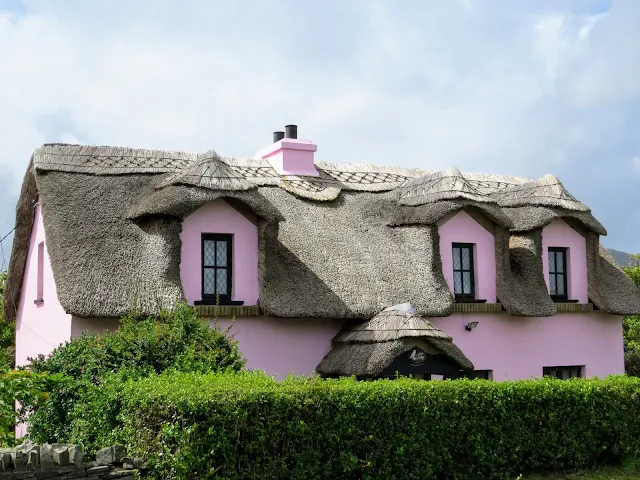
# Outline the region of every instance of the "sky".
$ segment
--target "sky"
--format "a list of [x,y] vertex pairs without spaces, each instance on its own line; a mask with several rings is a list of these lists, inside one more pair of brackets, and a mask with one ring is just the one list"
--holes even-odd
[[[610,234],[601,241],[606,247],[640,253],[640,207],[636,203],[640,169],[640,1],[634,0],[315,0],[135,0],[0,0],[0,239],[14,227],[16,200],[32,152],[43,143],[59,142],[192,151],[215,150],[222,155],[249,156],[271,143],[271,133],[290,123],[299,124],[299,137],[317,142],[319,161],[397,165],[434,170],[455,166],[463,171],[506,174],[536,178],[551,172],[559,177],[572,194],[588,205]],[[4,257],[9,258],[11,235],[1,243]]]

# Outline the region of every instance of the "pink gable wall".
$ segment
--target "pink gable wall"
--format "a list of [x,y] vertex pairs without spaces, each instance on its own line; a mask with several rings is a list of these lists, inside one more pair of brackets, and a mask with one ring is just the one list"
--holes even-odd
[[543,268],[545,279],[548,288],[549,277],[548,252],[548,247],[563,247],[567,248],[568,277],[567,275],[568,295],[569,299],[577,300],[581,303],[588,303],[586,244],[586,239],[579,233],[562,220],[554,220],[552,223],[543,228],[542,236],[543,252]]
[[233,234],[233,261],[232,300],[243,301],[245,305],[256,305],[258,301],[258,231],[257,226],[223,200],[217,200],[202,207],[183,220],[181,238],[182,243],[181,256],[181,279],[185,297],[190,305],[195,301],[202,299],[201,238],[201,233],[216,233]]
[[[308,376],[315,372],[315,368],[329,351],[331,347],[331,340],[340,330],[344,322],[339,320],[325,319],[276,318],[257,317],[238,317],[231,327],[230,332],[238,342],[241,353],[247,360],[246,368],[250,369],[263,370],[268,375],[274,375],[281,379],[291,373]],[[227,329],[232,323],[230,319],[218,319],[218,325],[223,329]]]
[[462,210],[439,227],[440,243],[440,251],[444,276],[451,291],[453,294],[453,268],[452,243],[475,243],[474,256],[476,298],[485,300],[489,303],[496,303],[496,276],[495,253],[495,243],[494,236],[468,214]]
[[[46,243],[43,221],[39,205],[37,205],[27,258],[20,300],[16,318],[16,365],[26,365],[28,357],[34,357],[40,354],[48,354],[60,344],[69,340],[71,329],[71,316],[66,313],[57,298],[57,293]],[[34,304],[40,293],[43,299],[42,303]],[[44,245],[39,248],[40,243]]]
[[[458,313],[451,316],[429,319],[433,324],[451,336],[454,342],[474,364],[476,370],[493,370],[493,380],[522,379],[542,376],[542,366],[585,366],[584,375],[590,377],[624,373],[623,339],[621,317],[597,312],[582,313],[565,313],[543,318],[523,317],[513,317],[506,314],[466,314]],[[479,324],[471,331],[465,330],[465,325],[475,320]]]

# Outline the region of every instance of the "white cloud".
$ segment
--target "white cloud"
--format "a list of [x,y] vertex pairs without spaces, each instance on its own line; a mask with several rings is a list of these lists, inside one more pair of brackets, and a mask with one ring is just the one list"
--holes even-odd
[[[301,134],[319,142],[319,159],[439,168],[456,165],[465,170],[531,175],[565,172],[580,187],[577,175],[588,175],[585,158],[594,163],[611,149],[617,158],[629,158],[638,150],[637,137],[631,130],[630,119],[640,115],[640,30],[640,6],[632,0],[615,2],[608,13],[575,11],[573,2],[504,2],[500,8],[469,1],[429,3],[405,1],[402,8],[380,0],[327,0],[320,5],[290,0],[219,2],[193,0],[183,5],[167,1],[40,1],[28,0],[22,14],[0,13],[0,163],[5,173],[5,201],[13,201],[31,152],[44,141],[61,141],[191,150],[215,149],[229,155],[251,155],[270,140],[270,132],[289,122],[298,122]],[[619,160],[611,174],[631,171],[630,163]],[[12,204],[0,218],[6,226],[11,220]],[[600,200],[583,198],[589,204]]]

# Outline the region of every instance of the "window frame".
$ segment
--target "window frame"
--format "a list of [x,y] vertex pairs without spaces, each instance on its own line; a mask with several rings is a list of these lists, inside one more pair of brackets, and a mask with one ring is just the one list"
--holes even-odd
[[[565,301],[569,299],[568,290],[568,248],[564,247],[548,247],[547,252],[548,270],[549,292],[550,297],[554,300]],[[563,279],[562,286],[563,286],[564,294],[551,294],[551,276],[555,275],[556,292],[557,290],[558,275],[562,275]],[[557,272],[557,260],[556,256],[558,253],[562,253],[563,272]],[[549,256],[553,252],[554,254],[553,274],[552,271],[552,267]]]
[[459,379],[474,379],[493,380],[493,370],[473,370],[471,371],[461,371],[457,373],[444,375],[444,379],[454,380]]
[[[452,245],[452,260],[453,282],[453,291],[455,300],[459,302],[472,301],[476,299],[475,270],[475,263],[474,250],[475,244],[471,243],[466,243],[454,242]],[[464,273],[466,272],[470,273],[470,288],[471,292],[470,294],[456,293],[455,288],[455,275],[458,271],[461,275],[461,283],[463,293],[464,291]],[[466,271],[463,267],[462,262],[462,249],[469,249],[469,259],[470,269]],[[460,269],[455,269],[455,259],[456,249],[460,249]]]
[[[201,262],[200,266],[202,302],[198,303],[209,304],[216,304],[218,300],[220,305],[227,305],[231,304],[232,292],[233,266],[233,234],[207,233],[202,233],[201,238]],[[227,244],[227,267],[209,266],[205,266],[205,241],[225,241]],[[227,269],[227,294],[223,295],[215,294],[205,294],[205,269],[215,269],[213,270],[223,269]]]
[[[584,378],[584,366],[580,365],[569,365],[567,366],[548,366],[542,368],[543,377],[549,377],[558,379],[563,380],[574,378]],[[566,379],[564,379],[555,375],[550,375],[550,371],[555,371],[572,370],[574,369],[578,369],[578,377],[571,376]]]

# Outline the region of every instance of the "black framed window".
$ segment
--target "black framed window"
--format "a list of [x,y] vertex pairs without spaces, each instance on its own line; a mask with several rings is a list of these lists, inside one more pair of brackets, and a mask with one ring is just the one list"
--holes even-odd
[[581,378],[582,376],[583,366],[555,366],[553,367],[543,367],[543,376],[547,376],[564,380],[571,378]]
[[231,299],[232,277],[232,234],[202,234],[202,296],[203,300],[211,300],[215,301],[219,300],[221,304],[229,303]]
[[475,291],[474,278],[475,274],[474,269],[473,244],[465,243],[453,243],[453,272],[454,294],[457,300],[470,300],[475,298]]
[[550,296],[555,299],[564,300],[568,299],[567,286],[567,249],[560,247],[548,247],[548,254],[549,276],[549,288]]

